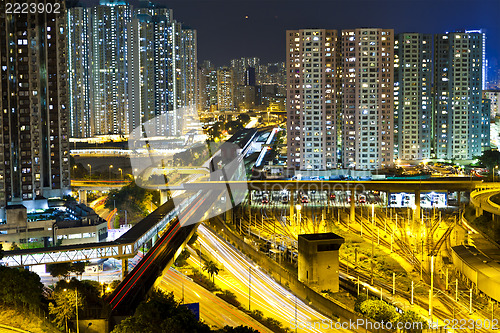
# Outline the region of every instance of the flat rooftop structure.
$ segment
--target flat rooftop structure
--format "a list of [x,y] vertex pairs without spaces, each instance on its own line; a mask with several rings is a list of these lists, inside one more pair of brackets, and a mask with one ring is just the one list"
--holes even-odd
[[334,233],[329,232],[331,233],[308,234],[302,234],[298,236],[301,237],[309,241],[321,241],[323,240],[332,241],[344,243],[344,238]]
[[484,255],[474,246],[468,246],[461,245],[452,247],[452,256],[453,262],[457,269],[476,285],[478,289],[497,301],[500,301],[500,263]]

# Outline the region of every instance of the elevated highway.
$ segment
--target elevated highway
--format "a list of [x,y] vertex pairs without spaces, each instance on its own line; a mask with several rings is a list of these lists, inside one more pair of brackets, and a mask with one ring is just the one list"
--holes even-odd
[[[363,191],[374,190],[394,192],[405,191],[409,192],[418,191],[472,191],[485,184],[481,181],[452,180],[428,180],[412,181],[390,180],[353,181],[327,180],[306,180],[302,181],[292,180],[257,180],[244,182],[238,181],[234,181],[224,182],[224,184],[246,184],[249,190],[264,190],[268,191],[289,190],[299,190],[340,191]],[[174,189],[183,189],[187,190],[202,189],[210,189],[222,182],[211,181],[199,182],[199,181],[178,186]]]
[[136,307],[141,302],[148,291],[162,273],[164,269],[168,269],[187,242],[191,237],[199,224],[206,216],[211,205],[210,200],[207,200],[211,194],[209,190],[208,192],[199,192],[191,203],[173,222],[163,234],[159,240],[155,245],[123,280],[111,295],[106,298],[106,302],[110,305],[111,314],[128,315],[132,314]]
[[110,181],[102,180],[96,181],[92,180],[86,181],[88,180],[71,180],[71,188],[76,191],[81,190],[90,190],[103,191],[107,191],[115,189],[119,189],[130,184],[130,181]]

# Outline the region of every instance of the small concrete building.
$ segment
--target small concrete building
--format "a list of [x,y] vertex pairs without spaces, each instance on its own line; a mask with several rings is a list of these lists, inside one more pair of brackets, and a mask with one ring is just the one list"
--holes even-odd
[[313,287],[318,287],[322,290],[329,290],[332,292],[339,292],[339,250],[341,246],[345,241],[342,237],[333,233],[320,233],[318,234],[303,234],[298,236],[298,276],[299,280]]

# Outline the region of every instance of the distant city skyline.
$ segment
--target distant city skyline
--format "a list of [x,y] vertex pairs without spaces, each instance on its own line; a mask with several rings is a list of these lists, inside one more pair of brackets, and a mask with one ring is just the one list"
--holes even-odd
[[[366,27],[394,29],[396,33],[408,32],[429,33],[434,34],[466,29],[486,29],[487,38],[486,49],[490,65],[500,66],[500,24],[497,16],[500,11],[500,2],[495,0],[466,1],[436,0],[418,0],[396,1],[392,0],[374,1],[350,1],[336,0],[332,1],[302,0],[260,0],[254,1],[238,0],[234,1],[220,0],[211,1],[205,0],[157,0],[153,2],[173,9],[175,17],[198,31],[198,61],[211,60],[218,66],[227,65],[231,59],[243,57],[259,57],[264,62],[273,62],[284,61],[285,33],[287,29],[319,28],[330,29],[348,29]],[[80,0],[82,4],[91,5],[97,4],[98,0]],[[132,5],[138,6],[139,0],[129,0]],[[362,5],[365,10],[359,10]]]

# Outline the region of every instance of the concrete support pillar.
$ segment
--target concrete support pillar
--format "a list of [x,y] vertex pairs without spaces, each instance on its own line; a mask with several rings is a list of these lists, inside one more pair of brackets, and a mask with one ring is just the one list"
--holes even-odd
[[85,190],[78,190],[79,198],[79,203],[81,204],[85,204],[86,206],[87,202],[87,191]]
[[415,210],[413,216],[414,221],[416,221],[420,220],[421,204],[420,194],[420,190],[415,190]]
[[226,196],[226,210],[225,215],[226,219],[226,223],[231,224],[233,220],[233,209],[230,197],[228,196]]
[[167,190],[160,190],[160,205],[162,205],[168,201],[169,197],[168,198],[169,194],[169,191]]
[[350,209],[350,214],[349,219],[350,217],[350,222],[355,222],[355,208],[356,196],[356,192],[355,190],[351,190]]
[[123,280],[128,273],[128,259],[124,258],[126,259],[122,259],[122,278]]
[[157,234],[154,234],[152,237],[152,242],[151,247],[152,247],[154,246],[156,242],[158,237],[157,238]]
[[457,191],[457,205],[460,209],[461,199],[461,191]]
[[475,213],[476,217],[478,217],[482,215],[483,213],[483,209],[478,207],[476,207]]
[[389,207],[390,205],[390,199],[391,193],[390,191],[386,191],[386,207]]
[[292,224],[294,221],[294,206],[295,202],[294,197],[294,191],[292,190],[290,190],[290,196],[289,200],[290,210],[290,223]]

